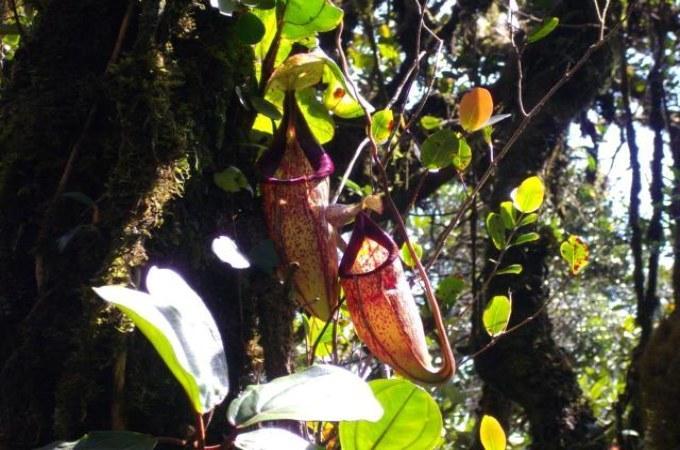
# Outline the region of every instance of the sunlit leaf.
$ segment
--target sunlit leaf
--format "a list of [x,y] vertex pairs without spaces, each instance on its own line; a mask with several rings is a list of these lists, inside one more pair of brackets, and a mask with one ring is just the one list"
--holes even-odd
[[431,130],[440,127],[443,122],[441,118],[429,115],[426,115],[420,118],[420,125],[426,130]]
[[540,235],[535,232],[529,232],[531,233],[526,233],[518,235],[512,240],[511,245],[516,246],[522,245],[528,243],[536,241],[540,239]]
[[458,150],[459,146],[459,138],[452,130],[440,130],[429,136],[423,143],[421,147],[421,158],[423,165],[429,169],[435,170],[444,168],[452,164],[454,156]]
[[382,417],[383,411],[367,383],[349,371],[340,367],[328,365],[315,365],[299,373],[278,378],[266,384],[249,386],[229,405],[228,416],[229,422],[239,427],[246,427],[262,421],[286,419],[305,421],[377,420]]
[[326,63],[324,59],[318,55],[313,53],[299,53],[289,57],[281,64],[276,69],[268,81],[268,89],[278,89],[283,91],[294,90],[300,90],[317,84],[322,80],[324,69]]
[[[416,267],[416,261],[412,257],[411,253],[404,241],[400,250],[400,254],[401,258],[405,265],[411,268]],[[423,252],[422,246],[416,242],[411,238],[411,244],[412,244],[416,254],[420,260],[422,256]]]
[[139,433],[127,431],[94,431],[86,434],[78,440],[69,442],[63,441],[55,442],[39,448],[35,450],[142,450],[153,450],[157,444],[157,440],[155,437]]
[[576,275],[582,271],[589,263],[589,249],[587,244],[581,237],[574,235],[570,235],[568,239],[560,245],[560,253],[569,265],[572,274]]
[[482,317],[484,326],[488,334],[492,337],[498,336],[506,331],[511,314],[511,301],[507,296],[501,295],[494,296],[485,308]]
[[535,213],[530,213],[521,218],[521,219],[518,225],[520,227],[528,225],[533,223],[537,221],[538,217],[539,216]]
[[507,445],[505,434],[499,422],[493,417],[488,415],[484,415],[480,425],[480,441],[485,450],[505,450]]
[[364,111],[360,103],[356,100],[342,83],[335,78],[333,78],[329,83],[323,95],[323,102],[325,107],[334,114],[339,117],[349,119],[359,117],[363,115]]
[[282,33],[283,38],[296,39],[312,36],[319,32],[329,31],[337,27],[343,17],[343,10],[335,6],[328,0],[288,0],[287,5],[283,19],[284,23]]
[[229,390],[227,363],[220,333],[211,314],[201,299],[178,274],[169,269],[162,269],[152,266],[147,275],[146,283],[149,294],[120,286],[105,286],[92,289],[106,301],[113,304],[128,316],[149,340],[186,392],[195,410],[200,413],[208,412],[224,400]]
[[531,213],[540,208],[544,200],[545,188],[543,181],[538,176],[531,176],[523,181],[511,194],[515,208],[521,212],[526,213]]
[[487,215],[486,221],[486,225],[487,231],[495,247],[499,250],[503,249],[506,245],[505,227],[502,219],[500,215],[492,212]]
[[314,344],[318,341],[318,344],[316,348],[315,356],[324,357],[331,354],[333,346],[333,326],[325,326],[326,322],[314,316],[305,316],[303,317],[306,333],[307,347],[311,349]]
[[498,270],[495,275],[517,274],[522,274],[520,273],[524,270],[521,264],[512,264]]
[[530,33],[527,38],[527,42],[532,43],[536,42],[546,37],[555,30],[559,23],[559,18],[555,17],[551,17],[546,19],[535,29]]
[[261,20],[254,14],[250,12],[245,12],[239,16],[234,28],[235,33],[242,42],[248,44],[255,44],[262,40],[265,34],[265,27]]
[[335,128],[334,122],[328,111],[321,102],[317,99],[315,90],[312,88],[308,88],[296,91],[296,98],[300,109],[313,135],[320,144],[327,143],[333,139]]
[[221,236],[213,240],[212,245],[212,250],[220,260],[230,265],[236,269],[244,269],[250,267],[250,263],[248,261],[239,250],[236,243],[232,239],[227,236]]
[[371,380],[370,386],[386,412],[378,423],[371,423],[363,421],[353,422],[340,422],[340,442],[343,450],[354,450],[373,449],[377,450],[404,449],[432,450],[440,443],[440,437],[442,430],[442,418],[438,405],[426,391],[405,379]]
[[493,101],[490,93],[486,88],[476,87],[463,95],[459,105],[459,119],[461,127],[466,131],[470,132],[475,131],[485,126],[491,117],[493,110]]
[[383,144],[388,140],[395,126],[394,121],[393,112],[387,108],[376,112],[372,117],[371,130],[371,135],[377,144]]
[[321,448],[307,441],[301,437],[287,430],[279,428],[262,428],[246,433],[239,433],[234,440],[234,445],[243,450],[321,450]]
[[500,215],[504,225],[506,229],[510,230],[514,228],[516,224],[516,211],[511,201],[503,201],[500,206]]
[[465,138],[461,137],[458,141],[458,145],[454,153],[452,161],[455,168],[459,171],[464,171],[469,165],[472,160],[472,151]]

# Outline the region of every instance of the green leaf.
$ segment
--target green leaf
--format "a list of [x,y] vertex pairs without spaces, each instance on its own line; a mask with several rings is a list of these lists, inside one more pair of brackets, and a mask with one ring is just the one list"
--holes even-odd
[[568,239],[560,245],[560,253],[569,265],[572,274],[576,275],[582,271],[589,263],[589,250],[588,246],[583,239],[575,235],[570,235]]
[[530,213],[530,214],[523,216],[518,225],[518,227],[520,227],[528,225],[536,222],[539,216],[535,213]]
[[372,117],[371,130],[371,135],[377,144],[383,144],[388,140],[394,128],[394,121],[393,112],[387,108],[376,112]]
[[301,111],[313,135],[320,144],[327,143],[333,139],[335,128],[334,122],[328,111],[324,106],[317,98],[314,88],[307,88],[302,90],[296,91],[296,98]]
[[441,118],[429,115],[426,115],[420,118],[420,125],[426,130],[431,130],[440,127],[443,121]]
[[201,299],[178,274],[171,270],[152,266],[147,275],[146,283],[149,294],[120,286],[105,286],[93,289],[99,296],[125,313],[149,340],[187,394],[194,409],[200,413],[206,413],[222,402],[228,393],[229,389],[227,363],[220,333],[211,314]]
[[381,420],[376,423],[369,423],[364,421],[352,422],[341,422],[339,433],[342,450],[355,450],[372,449],[376,450],[405,449],[432,450],[439,445],[442,428],[442,417],[436,402],[425,390],[404,379],[378,379],[369,383],[385,412]]
[[322,32],[329,31],[337,27],[343,17],[343,11],[327,0],[288,0],[287,6],[283,17],[284,23],[282,33],[282,37],[290,39],[298,39],[313,36],[318,32]]
[[500,295],[498,296],[494,296],[487,305],[483,313],[483,324],[488,334],[492,337],[494,337],[504,333],[508,325],[511,313],[511,300],[506,296]]
[[229,166],[224,170],[213,175],[213,180],[218,187],[229,193],[234,193],[242,190],[248,190],[252,195],[253,191],[247,179],[243,173],[237,167]]
[[499,250],[503,249],[507,244],[506,240],[504,223],[500,215],[492,212],[487,215],[486,221],[486,225],[487,231],[495,247]]
[[546,37],[551,33],[552,33],[559,23],[559,18],[555,17],[551,17],[546,19],[535,29],[528,35],[527,39],[528,43],[533,43],[538,41]]
[[513,240],[511,244],[513,246],[517,246],[531,242],[536,241],[540,239],[540,235],[538,233],[534,232],[529,232],[531,233],[526,233],[519,235],[515,238]]
[[234,27],[235,32],[238,37],[243,43],[253,45],[261,41],[265,34],[265,27],[262,21],[254,14],[250,12],[246,12],[240,15]]
[[429,136],[423,143],[421,147],[421,158],[423,165],[429,169],[435,170],[444,168],[453,163],[453,159],[459,147],[459,138],[452,130],[440,130]]
[[331,354],[333,346],[333,326],[325,326],[326,322],[314,316],[303,316],[303,321],[305,328],[306,334],[307,348],[311,348],[318,341],[315,356],[322,358]]
[[521,264],[511,264],[501,269],[496,272],[496,275],[516,274],[520,274],[523,270],[523,268]]
[[439,300],[444,306],[451,307],[455,302],[462,291],[465,284],[463,278],[458,276],[447,276],[440,281],[436,290],[436,294]]
[[454,152],[453,159],[453,164],[456,169],[461,172],[465,170],[469,165],[472,159],[472,151],[465,138],[460,137],[458,141],[458,146]]
[[335,78],[332,78],[324,92],[323,99],[324,106],[335,115],[342,118],[349,119],[359,117],[363,115],[364,111],[360,103],[356,100],[342,83]]
[[249,98],[250,102],[253,107],[258,113],[262,114],[271,119],[276,120],[280,120],[282,117],[280,110],[272,103],[265,99],[257,96],[253,96]]
[[315,365],[302,372],[278,378],[266,384],[249,386],[230,404],[227,415],[230,423],[240,428],[246,427],[262,421],[287,419],[304,421],[377,420],[382,417],[383,411],[368,385],[361,379],[347,370],[340,367],[328,365]]
[[157,440],[155,437],[139,433],[127,431],[94,431],[86,434],[78,440],[69,442],[63,441],[55,442],[39,448],[35,450],[137,450],[153,450],[157,444]]
[[[416,266],[416,261],[412,257],[407,245],[405,241],[401,247],[400,251],[400,255],[402,260],[406,266],[412,268]],[[411,238],[411,242],[414,248],[415,252],[419,259],[421,258],[423,253],[423,249],[421,245],[416,242]]]
[[312,53],[299,53],[289,57],[278,66],[269,79],[267,89],[275,89],[283,91],[295,90],[298,91],[316,85],[322,80],[326,61],[323,57],[318,54]]
[[307,441],[301,437],[287,430],[279,428],[262,428],[250,432],[238,434],[233,442],[235,446],[243,450],[278,450],[282,449],[289,450],[319,450],[323,449]]
[[503,201],[500,206],[500,215],[504,225],[506,229],[511,230],[515,227],[517,218],[516,215],[516,211],[511,201]]
[[485,450],[505,450],[507,445],[505,434],[499,422],[493,417],[488,415],[484,415],[480,425],[480,440]]
[[536,211],[542,205],[545,192],[545,188],[542,180],[535,175],[524,180],[517,189],[514,190],[511,195],[515,208],[524,213],[531,213]]

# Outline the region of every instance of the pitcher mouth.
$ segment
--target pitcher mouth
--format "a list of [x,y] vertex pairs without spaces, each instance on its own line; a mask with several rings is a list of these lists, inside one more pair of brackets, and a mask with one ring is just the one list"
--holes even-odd
[[[367,276],[376,273],[392,263],[398,255],[398,247],[391,237],[374,222],[366,213],[362,211],[356,217],[353,231],[349,243],[339,266],[339,276],[342,278],[349,278]],[[354,272],[352,268],[355,262],[364,242],[367,238],[372,240],[389,252],[386,259],[373,269],[363,272]]]
[[[271,147],[260,159],[257,164],[263,183],[282,184],[298,183],[326,178],[334,172],[334,162],[314,137],[297,104],[294,91],[287,91],[284,101],[284,114],[278,129],[276,130]],[[313,169],[313,173],[287,178],[278,178],[275,174],[285,154],[289,139],[295,139],[302,150],[307,160]]]

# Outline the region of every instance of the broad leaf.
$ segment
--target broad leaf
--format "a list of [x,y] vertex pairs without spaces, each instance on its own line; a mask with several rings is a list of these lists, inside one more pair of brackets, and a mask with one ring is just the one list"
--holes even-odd
[[315,85],[321,81],[324,73],[325,59],[314,53],[301,53],[290,56],[281,64],[276,69],[268,81],[268,89],[276,89],[284,91],[295,90],[300,90]]
[[572,274],[576,275],[582,271],[588,264],[589,252],[588,246],[583,239],[575,235],[570,235],[568,239],[560,245],[560,253],[569,265]]
[[328,0],[288,0],[287,6],[283,17],[284,23],[282,33],[282,37],[290,39],[301,39],[307,37],[313,36],[318,32],[322,32],[329,31],[337,27],[343,17],[343,10],[335,6]]
[[238,434],[233,442],[235,446],[243,450],[321,450],[321,448],[307,441],[301,437],[287,430],[278,428],[262,428],[257,430],[245,433]]
[[435,170],[445,168],[453,163],[453,159],[459,147],[459,138],[452,130],[440,130],[429,136],[423,143],[421,147],[421,158],[423,165],[429,169]]
[[453,158],[453,164],[455,168],[459,171],[465,171],[469,165],[472,160],[472,151],[466,139],[461,137],[458,141],[458,145],[454,153]]
[[[407,267],[412,268],[416,266],[416,260],[412,256],[410,251],[406,243],[404,242],[401,247],[400,251],[400,255],[402,260]],[[416,242],[411,238],[411,242],[415,251],[415,252],[419,259],[421,258],[423,253],[423,249],[421,245]]]
[[513,239],[512,243],[510,244],[513,246],[517,246],[525,244],[531,242],[536,241],[540,239],[540,235],[538,233],[534,232],[529,232],[531,233],[526,233],[519,235]]
[[504,333],[507,328],[511,314],[511,301],[507,296],[501,295],[493,297],[484,310],[482,319],[485,328],[488,334],[492,337],[494,337]]
[[443,121],[442,119],[434,116],[426,115],[420,118],[420,125],[426,130],[431,130],[440,127]]
[[320,144],[325,144],[333,139],[335,128],[334,122],[327,109],[320,102],[316,97],[315,89],[311,88],[307,88],[296,92],[296,98],[300,109],[313,135]]
[[233,166],[229,166],[224,170],[213,175],[213,180],[218,187],[229,193],[234,193],[243,189],[249,191],[252,195],[253,191],[247,179],[240,169]]
[[486,126],[493,112],[493,101],[490,92],[484,88],[477,87],[467,92],[461,99],[459,106],[459,121],[462,128],[468,132],[473,132]]
[[523,270],[523,268],[521,264],[512,264],[498,270],[495,275],[517,274],[521,274]]
[[232,239],[227,236],[221,236],[213,240],[212,245],[212,250],[220,260],[230,265],[236,269],[244,269],[250,267],[250,263],[239,250],[237,244]]
[[262,421],[288,419],[306,421],[377,420],[382,417],[383,411],[368,385],[357,376],[345,369],[329,365],[315,365],[302,372],[276,379],[266,384],[248,386],[242,394],[230,404],[228,412],[229,422],[239,427],[246,427]]
[[394,128],[394,121],[393,112],[388,109],[376,111],[372,118],[371,129],[371,135],[377,144],[383,144],[388,140]]
[[520,221],[518,225],[520,227],[528,225],[533,223],[537,221],[538,217],[539,216],[535,213],[531,213],[524,216]]
[[503,201],[500,206],[500,215],[504,225],[506,229],[510,230],[514,228],[516,224],[516,211],[511,201]]
[[528,214],[528,213],[532,213],[539,209],[543,202],[545,191],[545,187],[543,182],[538,176],[533,176],[524,180],[511,194],[515,208],[521,212]]
[[370,385],[385,411],[384,417],[376,423],[371,423],[363,421],[353,422],[341,422],[339,434],[342,450],[356,450],[371,449],[375,450],[406,449],[432,450],[440,443],[442,428],[442,418],[438,405],[426,391],[409,381],[403,379],[371,380]]
[[240,15],[234,27],[235,32],[239,39],[244,43],[253,45],[261,41],[265,34],[265,27],[262,21],[254,14],[250,12],[246,12]]
[[114,305],[127,315],[150,341],[187,394],[194,409],[200,413],[208,412],[224,400],[229,391],[227,364],[221,337],[213,318],[201,299],[178,274],[169,269],[162,269],[152,266],[145,281],[150,294],[119,286],[105,286],[93,289],[104,300]]
[[492,212],[487,215],[486,221],[486,225],[487,231],[495,247],[499,250],[503,249],[506,245],[505,226],[503,221],[500,215]]
[[559,23],[559,18],[555,17],[551,17],[546,19],[534,30],[528,35],[527,40],[530,44],[538,41],[546,37],[555,30]]
[[493,417],[488,415],[484,415],[480,425],[480,440],[485,450],[506,450],[506,436],[499,422]]
[[127,431],[94,431],[86,434],[78,440],[69,442],[63,441],[55,442],[35,450],[153,450],[157,444],[157,440],[155,437],[139,433]]

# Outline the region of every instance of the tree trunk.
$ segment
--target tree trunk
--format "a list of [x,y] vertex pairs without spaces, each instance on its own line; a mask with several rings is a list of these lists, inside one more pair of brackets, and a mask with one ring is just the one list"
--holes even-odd
[[[232,164],[242,169],[251,181],[255,152],[244,144],[249,117],[234,96],[234,87],[253,87],[252,52],[233,35],[230,19],[189,0],[125,2],[108,0],[48,1],[12,63],[10,80],[0,99],[0,211],[0,420],[0,448],[23,449],[58,439],[73,439],[90,429],[129,429],[161,435],[183,436],[192,418],[184,393],[144,337],[131,331],[130,323],[95,297],[89,286],[131,282],[140,287],[147,264],[176,268],[202,297],[215,316],[225,341],[233,395],[243,383],[251,358],[260,354],[257,345],[250,345],[259,296],[250,286],[259,283],[258,292],[267,291],[272,279],[256,269],[241,275],[218,261],[210,252],[210,240],[221,232],[231,235],[246,252],[266,237],[259,206],[247,191],[227,194],[213,183],[213,174]],[[290,327],[289,317],[262,309],[261,326]],[[269,344],[285,350],[290,331]],[[216,425],[224,424],[224,410],[215,414]],[[115,42],[121,45],[120,55],[113,61]],[[286,298],[278,298],[289,311]]]
[[[517,263],[523,266],[523,273],[517,277],[501,276],[493,279],[482,299],[482,306],[494,295],[512,293],[513,305],[510,328],[535,314],[533,319],[500,340],[475,358],[476,367],[483,381],[522,407],[529,421],[533,448],[542,450],[573,449],[606,449],[602,433],[583,397],[567,354],[553,341],[551,320],[542,308],[550,296],[545,281],[548,276],[547,259],[556,249],[555,243],[549,240],[550,232],[541,232],[542,240],[509,250],[501,266]],[[570,122],[591,105],[594,98],[610,77],[611,53],[606,47],[596,53],[574,78],[562,87],[516,143],[495,174],[491,193],[484,198],[489,210],[497,210],[500,202],[509,198],[510,191],[528,176],[539,174],[551,164],[552,178],[566,162],[559,160],[562,149],[561,140]],[[559,28],[544,40],[528,46],[524,56],[524,105],[528,112],[548,90],[583,54],[588,46],[598,39],[595,31],[576,31]],[[514,121],[502,127],[497,134],[501,145],[521,120],[517,105],[517,75],[515,58],[509,58],[507,71],[494,87],[494,97],[498,103],[514,108]],[[559,11],[550,14],[560,17],[561,23],[577,23],[596,22],[591,2],[573,0],[563,4]],[[478,313],[473,316],[473,327],[479,349],[489,342]],[[498,253],[493,247],[487,246],[487,258],[496,258]]]

